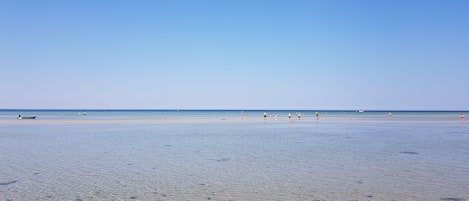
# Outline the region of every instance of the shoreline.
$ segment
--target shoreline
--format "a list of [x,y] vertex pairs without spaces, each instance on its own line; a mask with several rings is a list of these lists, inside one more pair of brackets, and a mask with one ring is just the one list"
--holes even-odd
[[[23,111],[41,111],[70,112],[208,112],[212,111],[217,112],[221,112],[225,111],[230,112],[268,112],[274,111],[285,112],[357,112],[359,109],[91,109],[87,108],[77,109],[52,109],[36,108],[38,109],[30,108],[25,109],[17,108],[0,108],[0,111],[12,112]],[[469,109],[431,109],[427,110],[423,109],[370,109],[364,111],[373,113],[380,112],[435,112],[439,113],[454,112],[464,112],[469,113]]]
[[388,124],[397,123],[459,123],[457,124],[465,123],[465,121],[456,119],[454,120],[410,120],[388,119],[356,119],[336,118],[332,119],[328,118],[318,120],[314,119],[290,120],[292,121],[284,120],[274,120],[252,119],[232,119],[225,118],[221,119],[69,119],[65,120],[47,119],[21,120],[0,120],[0,125],[5,124],[99,124],[128,123],[270,123],[268,124],[279,123],[299,124],[308,123],[390,123]]

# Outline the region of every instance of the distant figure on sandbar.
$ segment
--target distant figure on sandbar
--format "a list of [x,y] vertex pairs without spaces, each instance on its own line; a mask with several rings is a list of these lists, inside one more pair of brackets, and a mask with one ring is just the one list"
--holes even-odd
[[317,112],[315,113],[316,119],[317,121],[319,117],[319,112]]
[[17,119],[20,120],[22,119],[21,115],[18,115]]
[[267,113],[265,112],[264,112],[264,119],[265,121],[267,117]]
[[299,121],[301,119],[301,115],[300,111],[297,115]]
[[389,112],[388,114],[388,118],[392,118],[392,112]]
[[463,121],[464,121],[464,113],[463,113],[459,115],[460,120]]
[[288,119],[290,122],[291,118],[291,113],[288,113]]

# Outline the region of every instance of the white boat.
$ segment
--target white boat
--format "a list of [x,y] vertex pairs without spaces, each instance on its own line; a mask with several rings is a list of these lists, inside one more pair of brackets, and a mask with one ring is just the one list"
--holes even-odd
[[359,113],[363,113],[364,111],[364,109],[359,109],[358,111]]

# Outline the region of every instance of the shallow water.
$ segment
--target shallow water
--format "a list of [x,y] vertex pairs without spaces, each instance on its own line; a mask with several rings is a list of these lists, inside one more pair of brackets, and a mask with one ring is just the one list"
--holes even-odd
[[18,115],[27,116],[37,116],[37,120],[72,120],[76,121],[85,120],[189,120],[199,119],[206,120],[220,119],[233,120],[263,120],[263,113],[266,112],[267,116],[267,120],[275,120],[275,115],[279,115],[278,120],[283,121],[288,120],[288,115],[290,112],[292,119],[297,120],[297,113],[301,113],[301,119],[308,121],[316,120],[315,113],[319,111],[319,119],[335,121],[340,120],[388,121],[390,120],[397,121],[458,121],[458,115],[465,111],[392,111],[392,118],[387,117],[388,111],[372,111],[361,113],[354,111],[330,111],[296,110],[249,110],[245,111],[239,110],[143,110],[0,110],[0,121],[11,120],[16,120]]
[[0,122],[0,200],[308,200],[434,200],[469,199],[469,129],[465,122],[347,121],[274,121],[209,122],[197,123],[186,122],[164,123],[127,122],[111,123],[70,123],[56,122],[45,124],[26,121],[19,123]]

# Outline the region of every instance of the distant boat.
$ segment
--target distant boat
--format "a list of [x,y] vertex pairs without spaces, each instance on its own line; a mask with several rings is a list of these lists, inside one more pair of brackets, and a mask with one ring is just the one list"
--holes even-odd
[[23,116],[19,115],[17,118],[18,120],[27,119],[36,119],[36,116]]
[[359,113],[363,113],[364,111],[364,109],[359,109],[358,111]]

